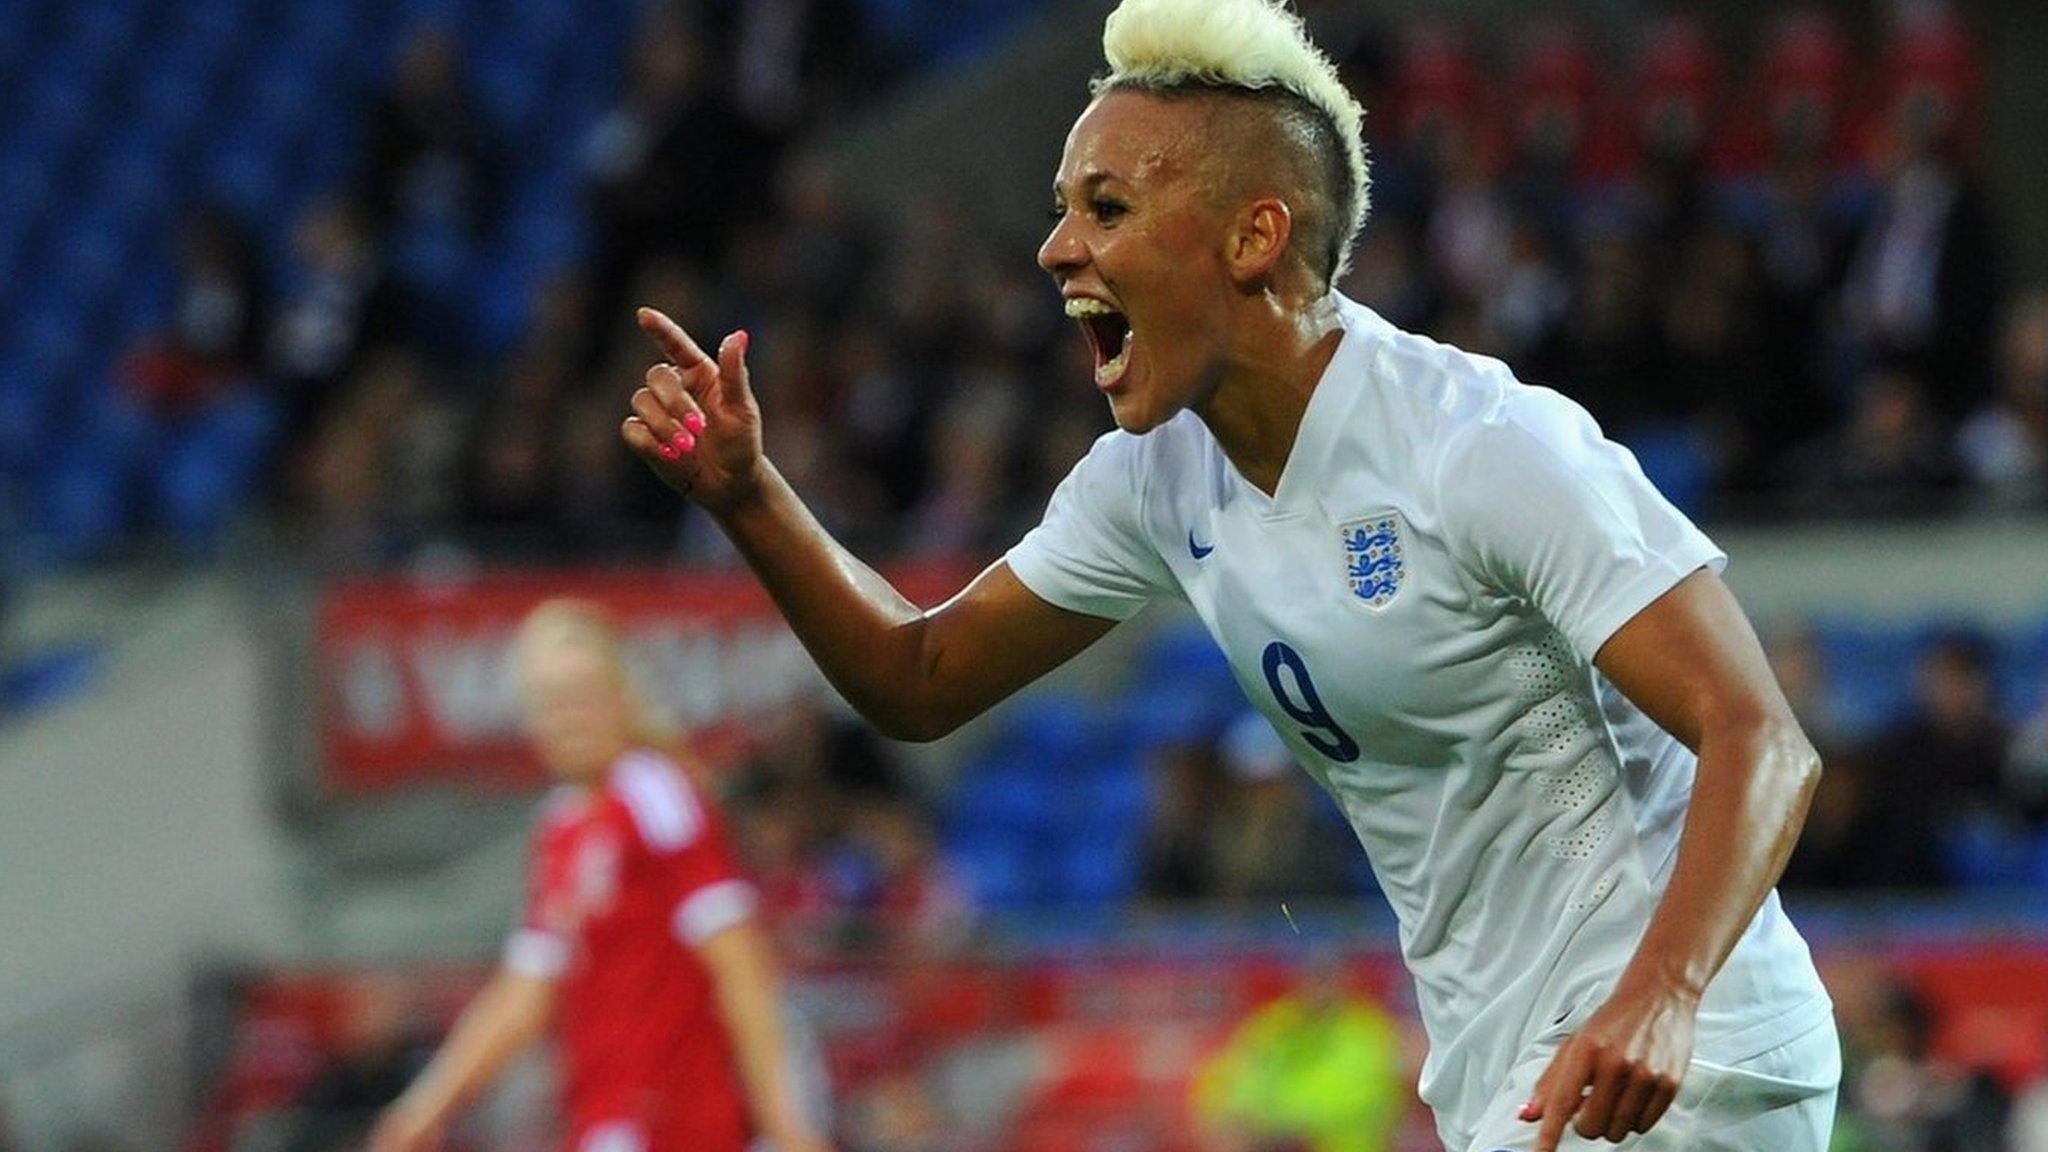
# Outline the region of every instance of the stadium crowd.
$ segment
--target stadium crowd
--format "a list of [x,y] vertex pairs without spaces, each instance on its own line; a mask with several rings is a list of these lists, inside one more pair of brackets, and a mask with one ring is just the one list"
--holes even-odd
[[[486,116],[458,41],[430,25],[412,36],[372,105],[355,178],[305,208],[281,265],[252,250],[247,221],[209,210],[188,217],[164,321],[112,368],[131,415],[100,464],[159,477],[137,513],[202,548],[251,500],[283,515],[327,567],[345,569],[484,559],[718,558],[722,545],[635,471],[614,435],[622,401],[650,357],[630,322],[630,304],[651,302],[709,332],[750,328],[775,457],[836,533],[867,555],[988,554],[1014,537],[1107,417],[1082,380],[1081,352],[1022,245],[976,233],[960,205],[932,199],[871,219],[850,209],[840,174],[805,150],[901,64],[857,7],[816,2],[791,37],[764,43],[736,5],[653,5],[641,18],[613,107],[579,130],[575,241],[554,244],[533,292],[505,302],[442,270],[486,250],[537,244],[497,192],[518,173],[522,127]],[[1941,5],[1901,5],[1868,49],[1820,8],[1783,12],[1744,55],[1730,56],[1695,19],[1655,20],[1626,52],[1605,52],[1569,24],[1534,22],[1494,45],[1424,21],[1331,34],[1371,112],[1375,210],[1345,289],[1399,323],[1490,354],[1584,402],[1684,507],[1714,516],[1820,516],[2048,506],[2048,295],[2014,285],[1978,173],[1983,77],[1968,30]],[[77,542],[88,555],[126,539],[111,533]]]

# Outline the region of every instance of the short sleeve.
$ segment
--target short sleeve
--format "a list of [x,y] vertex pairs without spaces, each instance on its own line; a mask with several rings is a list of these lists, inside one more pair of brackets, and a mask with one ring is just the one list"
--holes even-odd
[[693,947],[726,929],[750,919],[759,905],[755,889],[742,873],[717,811],[701,799],[680,766],[654,753],[634,753],[620,764],[612,785],[632,817],[640,847],[652,856],[655,882],[666,885],[673,929],[681,940]]
[[1630,451],[1604,437],[1594,420],[1579,405],[1548,389],[1514,385],[1499,410],[1453,435],[1441,459],[1438,482],[1445,532],[1455,555],[1481,583],[1530,602],[1588,663],[1622,625],[1697,569],[1725,567],[1726,555],[1651,484]]
[[1004,559],[1021,582],[1041,599],[1070,611],[1120,621],[1135,615],[1148,601],[1173,589],[1172,577],[1163,559],[1142,533],[1140,507],[1143,489],[1143,465],[1138,438],[1114,431],[1100,438],[1055,491],[1041,522],[1011,549]]

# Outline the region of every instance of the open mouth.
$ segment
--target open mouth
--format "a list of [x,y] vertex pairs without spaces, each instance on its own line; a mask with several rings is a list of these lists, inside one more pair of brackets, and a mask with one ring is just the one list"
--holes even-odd
[[1129,365],[1131,349],[1134,343],[1133,332],[1126,316],[1102,301],[1087,297],[1074,297],[1066,301],[1066,313],[1079,321],[1093,353],[1095,364],[1094,378],[1098,388],[1110,388],[1121,379]]

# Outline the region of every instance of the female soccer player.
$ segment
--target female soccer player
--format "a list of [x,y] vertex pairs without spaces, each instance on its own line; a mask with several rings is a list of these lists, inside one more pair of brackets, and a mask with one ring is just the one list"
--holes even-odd
[[1126,0],[1105,27],[1108,72],[1069,135],[1054,187],[1058,221],[1038,254],[1097,355],[1094,377],[1118,424],[1072,471],[1036,529],[944,606],[921,612],[826,535],[763,454],[742,331],[708,357],[665,315],[640,316],[672,362],[650,369],[622,435],[656,472],[720,521],[835,686],[887,734],[918,740],[946,732],[1075,654],[1155,597],[1182,598],[1206,622],[1251,698],[1351,818],[1394,910],[1432,1048],[1420,1086],[1450,1152],[1549,1152],[1602,1139],[1650,1150],[1818,1152],[1826,1146],[1839,1070],[1830,1003],[1773,892],[1820,770],[1718,570],[1725,558],[1568,399],[1516,381],[1504,365],[1400,331],[1333,291],[1366,208],[1361,109],[1278,0]]
[[469,1006],[433,1062],[381,1119],[370,1144],[372,1152],[413,1152],[434,1147],[450,1118],[558,1016],[569,1152],[746,1152],[759,1135],[777,1152],[826,1152],[799,1110],[785,1047],[776,971],[766,932],[755,923],[753,890],[736,869],[719,818],[673,761],[639,744],[640,716],[613,628],[597,608],[570,600],[539,606],[523,624],[517,644],[527,728],[544,763],[562,782],[543,809],[535,838],[527,911],[507,947],[501,969]]

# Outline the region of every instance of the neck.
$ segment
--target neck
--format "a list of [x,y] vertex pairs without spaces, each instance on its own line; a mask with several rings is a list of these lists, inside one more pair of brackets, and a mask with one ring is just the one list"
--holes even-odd
[[1256,298],[1249,314],[1233,327],[1233,335],[1222,379],[1194,408],[1239,474],[1268,496],[1273,495],[1294,446],[1308,402],[1343,338],[1334,292],[1309,302],[1284,301],[1269,294]]

